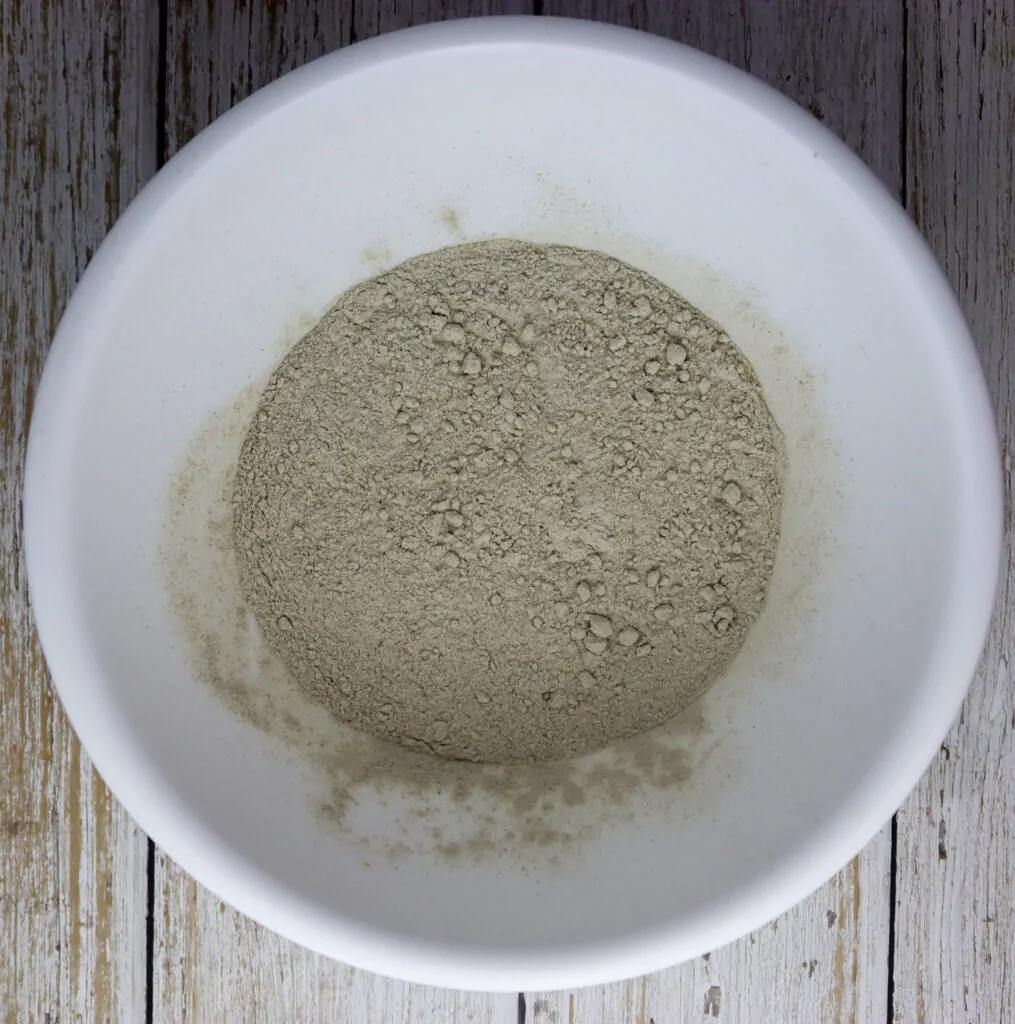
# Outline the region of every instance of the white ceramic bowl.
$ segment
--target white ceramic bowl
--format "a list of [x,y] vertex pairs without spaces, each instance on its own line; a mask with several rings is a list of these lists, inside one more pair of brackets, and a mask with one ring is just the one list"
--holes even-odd
[[[688,49],[632,32],[570,22],[503,20],[429,26],[352,47],[287,76],[227,114],[171,161],[122,218],[89,266],[60,326],[37,399],[28,457],[25,512],[31,593],[46,657],[69,717],[103,777],[137,821],[184,868],[234,906],[286,936],[351,964],[428,983],[500,990],[582,985],[658,969],[729,941],[790,907],[853,856],[895,810],[930,761],[959,707],[988,627],[999,560],[1001,497],[998,450],[983,378],[965,326],[942,275],[903,212],[847,149],[802,111],[747,76]],[[637,777],[619,808],[592,790],[585,806],[534,811],[560,826],[540,847],[494,823],[481,850],[468,812],[431,796],[361,786],[351,826],[321,821],[321,779],[297,755],[228,711],[198,679],[171,612],[160,555],[170,477],[208,416],[266,373],[292,339],[349,285],[417,253],[489,235],[551,240],[605,250],[661,277],[722,322],[758,368],[789,450],[785,521],[770,601],[740,660],[701,702],[699,729],[675,735],[686,771],[663,789]],[[410,814],[414,799],[443,816],[443,839],[463,841],[455,856]]]

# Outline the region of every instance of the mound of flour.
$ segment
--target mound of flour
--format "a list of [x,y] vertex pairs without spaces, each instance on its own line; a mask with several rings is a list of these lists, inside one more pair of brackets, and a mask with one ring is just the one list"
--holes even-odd
[[753,369],[721,328],[655,279],[598,252],[501,240],[450,248],[414,259],[347,292],[317,326],[296,345],[269,380],[243,446],[233,489],[234,538],[245,596],[268,643],[284,659],[296,684],[339,718],[370,733],[453,758],[491,763],[576,756],[658,725],[686,707],[730,664],[762,607],[779,537],[781,442]]

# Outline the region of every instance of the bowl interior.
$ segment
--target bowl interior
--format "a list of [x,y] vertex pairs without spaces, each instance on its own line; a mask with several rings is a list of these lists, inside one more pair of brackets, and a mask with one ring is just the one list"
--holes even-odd
[[[980,379],[959,317],[926,253],[870,177],[809,118],[735,72],[667,43],[591,27],[454,26],[368,43],[296,73],[231,113],[172,162],[121,222],[89,270],[61,326],[33,427],[28,503],[30,575],[42,636],[60,693],[91,755],[125,805],[180,864],[236,906],[300,942],[361,966],[427,981],[488,988],[591,983],[659,967],[724,942],[786,908],[853,854],[889,814],[927,762],[962,697],[983,634],[996,565],[994,452]],[[525,812],[560,827],[538,837],[511,829],[511,807],[401,790],[389,779],[363,783],[342,823],[322,817],[329,782],[289,745],[236,717],[198,678],[167,596],[164,552],[169,485],[213,412],[231,409],[346,287],[411,256],[456,242],[500,235],[601,249],[658,276],[722,323],[755,365],[788,445],[785,522],[771,598],[741,658],[700,704],[700,717],[662,735],[683,768],[664,783],[636,776],[623,800],[595,790],[576,808],[547,802]]]

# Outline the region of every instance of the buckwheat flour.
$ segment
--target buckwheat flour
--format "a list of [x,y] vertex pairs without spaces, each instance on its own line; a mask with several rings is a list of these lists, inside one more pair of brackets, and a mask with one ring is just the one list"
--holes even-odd
[[244,593],[270,646],[282,657],[300,688],[357,729],[449,757],[490,763],[575,756],[655,726],[684,709],[730,664],[762,607],[779,536],[781,441],[753,369],[721,328],[652,277],[597,252],[500,240],[450,248],[414,259],[352,289],[288,355],[270,379],[243,446],[233,490],[234,536]]

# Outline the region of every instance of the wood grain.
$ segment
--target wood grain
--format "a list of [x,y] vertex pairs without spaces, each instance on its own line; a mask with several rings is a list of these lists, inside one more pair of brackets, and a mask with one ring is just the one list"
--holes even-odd
[[0,960],[0,1018],[10,1022],[140,1020],[144,1013],[147,842],[92,769],[51,690],[28,604],[20,504],[28,426],[43,360],[68,295],[106,231],[155,167],[157,8],[135,2],[75,5],[32,3],[0,5],[0,92],[2,96],[3,144],[0,148],[0,322],[4,330],[0,376],[0,928],[5,954]]
[[894,1006],[897,1023],[1015,1021],[1015,705],[1009,660],[1015,647],[1011,483],[1015,380],[1015,142],[1015,0],[966,3],[953,0],[911,4],[908,26],[908,113],[906,190],[909,209],[949,275],[977,342],[998,414],[1003,444],[1006,495],[1005,544],[999,600],[985,654],[961,715],[930,771],[899,814]]
[[166,48],[166,117],[165,124],[166,158],[173,155],[200,130],[244,98],[286,72],[351,41],[352,2],[342,2],[259,2],[255,0],[213,0],[206,4],[171,4],[168,12]]
[[[329,961],[285,940],[230,909],[185,874],[160,851],[156,855],[156,900],[153,987],[155,1021],[372,1021],[420,1024],[467,1021],[477,1024],[516,1024],[517,997],[459,993],[391,981]],[[215,1],[204,5],[170,5],[167,38],[166,142],[169,156],[218,115],[260,86],[299,65],[351,41],[354,34],[352,3],[232,3]],[[359,38],[426,20],[447,17],[471,9],[472,13],[494,13],[498,4],[457,4],[356,4],[355,35]]]
[[530,0],[375,0],[375,2],[359,2],[355,4],[354,32],[357,41],[383,33],[415,25],[455,18],[497,15],[520,15],[533,13],[534,5]]
[[[788,1024],[884,1021],[887,1007],[891,863],[890,831],[887,827],[850,865],[815,894],[768,927],[701,960],[622,985],[569,994],[536,995],[532,999],[535,1024],[685,1021],[695,1019],[778,1021]],[[754,74],[808,109],[857,152],[896,196],[902,192],[903,3],[872,0],[847,5],[829,0],[677,0],[662,5],[595,0],[547,0],[546,13],[572,13],[664,35],[710,53]]]
[[[19,501],[27,426],[44,354],[67,296],[107,228],[153,170],[158,149],[156,3],[0,4],[0,75],[4,136],[0,154],[0,321],[4,326],[0,389],[0,928],[9,954],[0,963],[0,1020],[143,1020],[144,1011],[145,840],[93,772],[50,689],[27,605]],[[667,3],[546,0],[545,12],[596,17],[679,38],[752,72],[803,104],[853,146],[894,192],[903,180],[910,209],[947,270],[978,339],[1001,422],[1009,487],[1015,321],[1015,211],[1015,0],[908,3],[908,58],[903,82],[903,1],[673,0]],[[1003,588],[988,651],[960,721],[927,777],[899,815],[894,1021],[1015,1021],[1015,836],[1015,708],[1007,657],[1013,639],[1009,502]],[[887,830],[843,872],[787,916],[711,957],[623,985],[528,997],[529,1019],[537,1022],[822,1021],[886,1019],[889,836]],[[155,1020],[516,1021],[516,1000],[461,994],[396,983],[334,964],[286,942],[225,907],[159,853],[156,860]],[[170,154],[232,104],[286,70],[355,39],[411,24],[469,13],[524,12],[523,2],[271,2],[213,0],[203,5],[168,4],[165,141]]]

